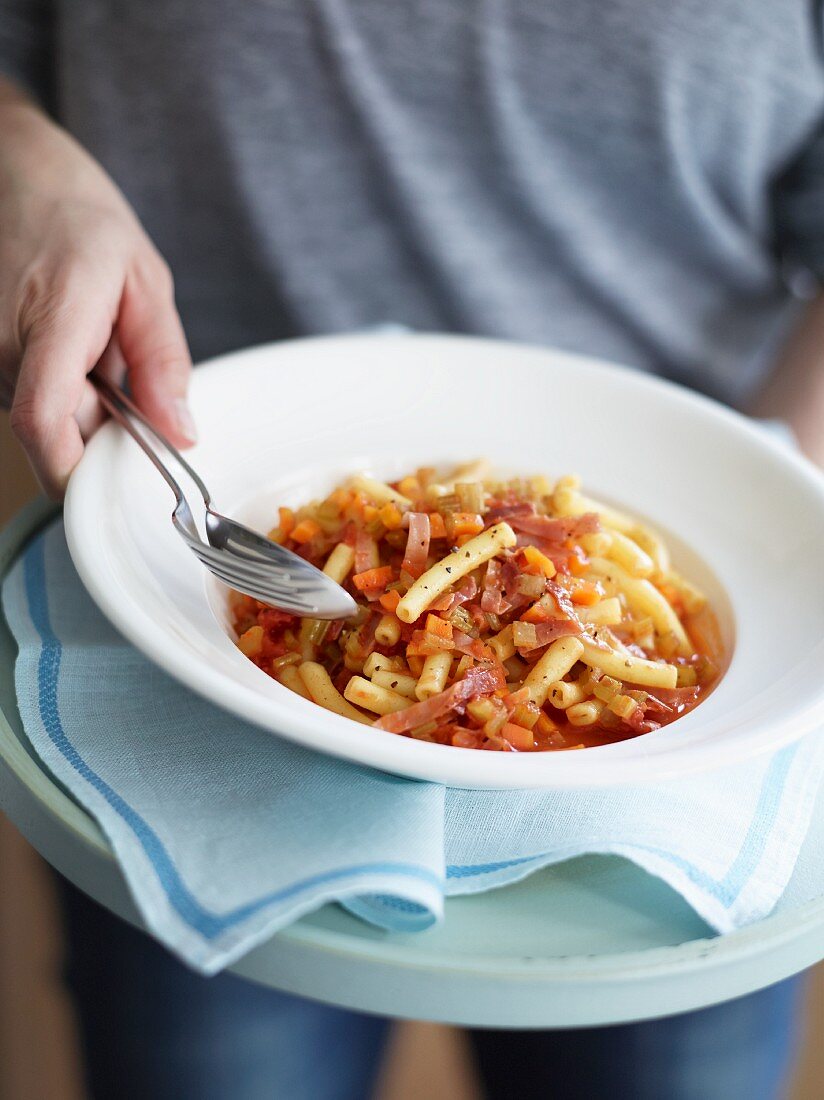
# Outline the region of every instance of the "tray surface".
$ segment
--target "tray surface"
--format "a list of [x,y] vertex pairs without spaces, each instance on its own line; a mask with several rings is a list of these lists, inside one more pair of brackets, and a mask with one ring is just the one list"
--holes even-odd
[[[271,938],[233,967],[237,973],[268,985],[366,1011],[474,1025],[536,1027],[577,1026],[651,1017],[691,1009],[747,993],[810,966],[824,957],[824,868],[815,853],[824,851],[824,798],[820,797],[816,815],[788,890],[773,915],[760,923],[727,936],[713,936],[702,920],[669,888],[626,861],[613,857],[583,857],[545,870],[505,889],[447,901],[445,923],[424,933],[391,935],[365,924],[335,906],[327,906]],[[47,860],[88,893],[126,919],[141,922],[106,841],[95,823],[60,787],[35,756],[22,729],[15,699],[13,676],[15,646],[4,619],[0,615],[0,807]],[[39,500],[23,511],[0,535],[0,577],[4,575],[29,538],[54,515],[53,507]]]

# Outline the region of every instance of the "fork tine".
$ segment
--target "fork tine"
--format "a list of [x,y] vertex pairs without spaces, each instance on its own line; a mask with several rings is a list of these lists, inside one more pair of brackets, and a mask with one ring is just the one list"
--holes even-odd
[[299,568],[291,569],[272,559],[244,554],[230,550],[215,548],[207,548],[202,552],[215,560],[219,559],[224,560],[228,557],[241,568],[245,567],[254,570],[264,570],[270,573],[274,571],[286,581],[292,583],[303,575],[308,575],[308,569],[305,573]]
[[235,555],[219,551],[207,551],[193,547],[195,553],[203,563],[210,567],[216,566],[241,578],[252,580],[273,590],[282,591],[286,594],[298,594],[308,591],[317,591],[317,585],[311,575],[301,579],[280,572],[278,566],[274,564],[257,566],[249,562],[238,560]]
[[273,577],[270,571],[264,570],[259,571],[247,569],[238,569],[234,562],[229,562],[206,558],[202,558],[198,553],[201,562],[213,571],[219,570],[238,584],[252,584],[274,596],[293,599],[302,597],[306,598],[317,592],[317,586],[310,584],[279,584],[279,577]]
[[255,584],[238,582],[236,579],[213,566],[207,566],[212,574],[230,587],[244,592],[248,590],[248,594],[265,603],[270,603],[299,615],[311,614],[313,608],[308,606],[306,600],[296,601],[288,597],[272,593]]
[[239,567],[257,571],[264,570],[268,573],[276,572],[280,576],[291,583],[302,577],[314,577],[315,569],[307,564],[304,570],[300,567],[304,564],[298,559],[297,568],[290,569],[271,559],[257,558],[227,550],[206,546],[200,543],[190,543],[195,552],[207,559],[225,561],[229,559]]
[[297,592],[293,589],[282,589],[267,583],[252,574],[239,576],[234,568],[210,561],[202,560],[202,564],[216,576],[230,587],[242,590],[252,589],[250,594],[264,602],[276,604],[292,610],[299,614],[306,614],[312,611],[314,602],[310,594]]

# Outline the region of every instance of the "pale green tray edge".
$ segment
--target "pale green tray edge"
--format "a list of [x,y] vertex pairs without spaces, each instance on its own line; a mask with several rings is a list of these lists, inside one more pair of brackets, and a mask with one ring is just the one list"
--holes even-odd
[[[333,905],[307,916],[249,954],[233,969],[252,980],[326,1001],[373,1012],[481,1026],[556,1027],[606,1023],[663,1015],[729,999],[788,976],[824,958],[824,896],[725,937],[714,937],[684,903],[666,887],[619,859],[591,857],[553,868],[506,890],[448,901],[445,925],[418,935],[389,935],[367,926]],[[59,788],[28,747],[17,712],[13,681],[14,642],[0,616],[0,806],[47,859],[82,888],[129,921],[141,923],[107,843],[94,821]],[[0,577],[4,576],[26,542],[57,513],[53,505],[40,499],[24,509],[0,535]]]

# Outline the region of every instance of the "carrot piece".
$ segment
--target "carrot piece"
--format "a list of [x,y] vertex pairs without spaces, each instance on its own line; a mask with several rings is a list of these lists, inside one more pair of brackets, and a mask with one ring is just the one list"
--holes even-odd
[[292,539],[301,544],[305,544],[318,535],[321,531],[320,525],[314,519],[304,519],[295,526],[291,533]]
[[365,571],[354,575],[352,579],[355,586],[361,591],[373,590],[383,588],[392,580],[392,567],[387,565],[371,569]]
[[536,624],[547,622],[557,617],[557,611],[556,613],[543,598],[531,606],[524,614],[520,616],[520,621]]
[[279,514],[279,526],[281,533],[285,536],[290,536],[296,525],[296,521],[294,511],[290,508],[281,506],[278,510]]
[[411,673],[415,676],[419,678],[422,673],[425,661],[424,657],[419,655],[407,653],[407,660]]
[[534,546],[529,546],[523,548],[523,554],[530,568],[548,578],[554,577],[556,573],[556,569],[553,562],[543,553]]
[[601,593],[595,584],[585,582],[578,585],[571,591],[570,595],[571,601],[575,604],[585,606],[592,606],[600,601]]
[[394,589],[379,595],[379,602],[386,611],[391,613],[395,611],[401,598],[400,592]]
[[396,530],[400,528],[402,524],[402,513],[395,503],[390,501],[383,505],[378,512],[381,521],[388,530]]
[[589,559],[577,544],[568,545],[571,551],[568,561],[569,572],[575,576],[579,576],[586,572],[589,565]]
[[534,738],[533,731],[514,723],[505,723],[501,730],[501,736],[515,749],[521,751],[527,751],[534,748]]
[[419,499],[421,495],[421,487],[416,477],[410,475],[402,479],[398,484],[398,491],[405,496],[413,500]]
[[447,534],[443,516],[438,512],[429,513],[430,525],[430,538],[435,539],[446,538]]
[[466,512],[456,512],[449,517],[449,521],[447,525],[447,530],[451,531],[452,537],[458,540],[462,537],[467,535],[472,536],[479,534],[483,530],[484,524],[483,518],[478,514]]
[[451,641],[453,637],[453,627],[451,623],[434,614],[429,613],[426,620],[425,629],[427,632],[433,634]]

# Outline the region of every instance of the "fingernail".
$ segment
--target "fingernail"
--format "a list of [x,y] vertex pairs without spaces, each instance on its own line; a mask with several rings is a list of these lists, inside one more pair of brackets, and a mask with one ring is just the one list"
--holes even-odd
[[189,441],[193,443],[197,441],[197,430],[192,415],[184,398],[180,398],[176,400],[174,405],[176,418],[180,432]]

